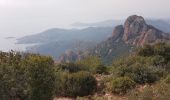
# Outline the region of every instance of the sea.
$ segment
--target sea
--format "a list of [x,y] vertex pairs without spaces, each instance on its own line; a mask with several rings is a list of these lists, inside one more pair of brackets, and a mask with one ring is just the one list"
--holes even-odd
[[22,44],[17,44],[17,38],[15,37],[0,37],[0,51],[7,52],[12,50],[17,51],[25,51],[27,46],[28,45]]
[[[10,38],[8,34],[7,36],[4,34],[2,34],[4,37],[0,37],[0,51],[7,52],[12,50],[17,51],[22,51],[20,52],[26,51],[26,48],[29,47],[36,45],[40,45],[36,43],[34,44],[17,44],[17,39],[23,37],[21,36],[17,37],[13,37],[11,36]],[[76,26],[70,26],[70,25],[64,28],[69,29],[80,29],[87,28],[87,26],[78,26],[80,27]],[[26,35],[22,35],[24,36]],[[1,32],[0,34],[1,35]]]

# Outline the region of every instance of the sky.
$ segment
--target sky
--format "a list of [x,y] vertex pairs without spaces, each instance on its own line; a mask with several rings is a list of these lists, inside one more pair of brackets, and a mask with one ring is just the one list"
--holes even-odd
[[137,14],[147,18],[157,18],[161,19],[170,18],[170,0],[0,0],[0,34],[2,37],[11,36],[23,36],[37,33],[50,28],[57,28],[55,27],[61,28],[68,27],[68,25],[73,23],[76,22],[95,22],[112,19],[124,19],[131,15]]

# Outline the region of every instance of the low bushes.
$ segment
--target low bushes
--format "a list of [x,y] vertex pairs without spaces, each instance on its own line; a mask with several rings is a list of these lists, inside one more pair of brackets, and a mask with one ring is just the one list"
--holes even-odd
[[75,62],[77,63],[70,63],[72,62],[68,63],[62,63],[57,65],[56,68],[57,71],[61,71],[66,72],[73,73],[81,71],[87,71],[92,73],[93,74],[106,74],[107,72],[107,67],[103,65],[101,61],[100,62],[100,58],[94,57],[90,57],[88,58],[87,58],[81,61]]
[[81,96],[85,96],[91,94],[96,90],[97,84],[96,80],[95,79],[92,75],[87,72],[79,71],[81,72],[73,73],[64,73],[60,74],[57,80],[56,81],[56,95],[59,96],[74,97]]
[[165,83],[169,84],[170,82],[170,75],[169,75],[164,79],[163,78],[162,82]]
[[27,75],[29,79],[28,82],[29,86],[28,84],[29,90],[29,100],[53,100],[54,87],[55,83],[54,84],[55,80],[54,82],[55,77],[54,68],[54,62],[52,58],[50,57],[43,56],[37,55],[29,55],[26,60],[25,62],[25,66],[29,67],[27,69]]
[[106,74],[107,72],[107,67],[103,65],[99,65],[97,66],[92,69],[92,73],[97,74]]
[[130,100],[170,100],[170,85],[168,84],[162,83],[158,83],[158,84],[150,86],[143,87],[145,88],[141,91],[137,90],[137,89],[130,92],[129,91],[128,98]]
[[115,79],[109,84],[111,85],[107,88],[113,93],[118,94],[123,94],[127,93],[127,91],[133,88],[134,86],[135,88],[135,82],[131,79],[127,77],[120,77]]
[[50,57],[43,56],[36,54],[31,54],[15,52],[12,51],[8,53],[0,52],[0,100],[51,100],[53,99],[54,81],[55,74],[53,69],[54,63],[53,59]]
[[120,60],[119,62],[114,63],[113,68],[114,68],[112,72],[116,77],[121,77],[125,76],[129,77],[135,81],[136,83],[141,84],[150,83],[148,84],[153,83],[161,79],[161,77],[163,77],[167,72],[163,68],[156,66],[150,62],[153,60],[149,57],[132,56],[128,57],[128,58],[124,60]]
[[56,67],[56,70],[59,71],[67,72],[72,73],[78,72],[79,71],[86,70],[84,67],[79,65],[80,64],[72,63],[60,63],[62,64],[58,64]]
[[159,78],[159,72],[160,74],[159,70],[156,70],[156,68],[143,66],[143,67],[139,65],[140,66],[132,66],[132,73],[128,75],[127,76],[131,77],[135,82],[140,84],[149,83],[153,83],[158,80],[159,80],[160,76]]
[[83,60],[77,62],[77,64],[78,64],[88,71],[92,73],[93,74],[106,74],[107,72],[107,67],[102,64],[102,61],[99,57],[95,56],[90,56],[88,57]]
[[135,65],[127,66],[122,66],[116,69],[115,74],[115,75],[119,77],[121,76],[125,76],[130,77],[137,83],[142,84],[149,83],[153,83],[158,80],[163,76],[164,72],[163,70],[157,68],[151,67],[153,66],[148,67],[146,66],[142,66],[139,64],[133,64]]

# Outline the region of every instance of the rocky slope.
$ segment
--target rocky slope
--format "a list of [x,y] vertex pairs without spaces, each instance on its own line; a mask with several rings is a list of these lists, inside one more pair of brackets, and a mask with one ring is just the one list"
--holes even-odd
[[135,15],[128,17],[124,24],[124,31],[123,36],[122,38],[125,43],[131,44],[139,46],[150,43],[154,43],[158,41],[165,41],[170,39],[170,35],[167,33],[162,32],[161,30],[157,29],[154,27],[150,25],[147,25],[143,17]]

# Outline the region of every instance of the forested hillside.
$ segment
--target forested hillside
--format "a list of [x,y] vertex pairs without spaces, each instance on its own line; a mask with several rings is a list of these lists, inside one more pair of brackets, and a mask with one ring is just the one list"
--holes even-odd
[[12,51],[7,53],[2,51],[0,54],[0,99],[3,100],[51,100],[54,98],[67,98],[81,100],[108,100],[109,98],[113,99],[124,100],[144,100],[148,99],[165,100],[169,100],[170,95],[169,86],[170,80],[169,76],[170,72],[170,46],[165,43],[161,42],[153,45],[145,45],[142,47],[137,48],[134,53],[130,55],[115,61],[109,65],[104,65],[99,57],[91,56],[83,60],[72,63],[63,63],[55,64],[51,57],[43,56],[37,54],[21,53]]

